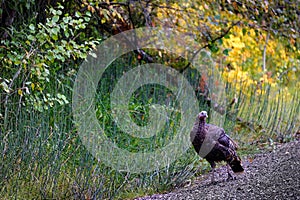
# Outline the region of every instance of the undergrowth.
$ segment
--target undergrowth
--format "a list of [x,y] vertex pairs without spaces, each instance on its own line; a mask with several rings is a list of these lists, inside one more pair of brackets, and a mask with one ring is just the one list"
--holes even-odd
[[[18,104],[19,98],[11,97],[8,105],[7,112],[9,117],[6,124],[1,123],[0,166],[0,194],[2,199],[67,199],[71,198],[80,199],[129,199],[139,196],[166,191],[181,185],[187,180],[210,170],[208,163],[197,156],[192,148],[174,162],[163,168],[150,172],[143,173],[121,172],[111,168],[101,161],[94,158],[87,150],[81,141],[73,121],[71,105],[62,106],[57,104],[43,112],[36,111],[31,108]],[[238,142],[240,148],[239,152],[241,156],[258,153],[264,147],[271,146],[275,143],[291,141],[300,124],[299,114],[300,110],[299,93],[295,90],[291,97],[284,97],[284,91],[280,89],[274,89],[266,86],[260,94],[255,93],[255,89],[249,89],[239,93],[238,102],[228,110],[226,120],[223,126],[227,133]],[[137,139],[122,133],[114,123],[110,115],[109,91],[111,92],[116,81],[123,73],[111,73],[118,68],[113,68],[112,71],[107,71],[105,80],[99,83],[98,93],[95,98],[98,103],[95,109],[98,120],[105,124],[107,137],[117,143],[119,147],[133,152],[142,150],[149,151],[163,147],[176,133],[181,114],[171,112],[170,120],[158,137],[150,139]],[[164,104],[165,97],[169,95],[170,91],[161,86],[152,84],[139,89],[132,96],[128,108],[135,123],[141,126],[147,124],[150,104]],[[66,96],[71,97],[71,89],[60,88],[53,84],[53,92],[63,92]],[[229,97],[234,86],[229,86],[227,93]],[[170,102],[176,109],[176,102]],[[208,109],[200,105],[198,109]],[[149,164],[145,159],[145,165]]]

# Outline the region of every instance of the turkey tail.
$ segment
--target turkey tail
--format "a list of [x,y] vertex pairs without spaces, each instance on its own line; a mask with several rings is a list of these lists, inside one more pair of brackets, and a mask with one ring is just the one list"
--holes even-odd
[[237,150],[239,148],[238,144],[231,139],[228,135],[226,135],[229,139],[229,148],[234,149],[232,150]]
[[242,165],[240,157],[236,154],[236,151],[238,147],[237,143],[236,143],[229,137],[228,136],[229,140],[229,153],[231,156],[230,155],[230,160],[227,161],[229,165],[233,171],[233,172],[237,173],[245,171],[244,170],[244,169]]
[[232,160],[229,162],[228,163],[231,168],[233,171],[233,172],[237,173],[245,171],[244,170],[244,169],[241,163],[241,160],[238,156],[234,155]]

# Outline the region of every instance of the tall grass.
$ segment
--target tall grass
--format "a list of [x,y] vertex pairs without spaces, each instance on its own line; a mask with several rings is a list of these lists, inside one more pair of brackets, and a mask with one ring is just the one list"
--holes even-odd
[[248,88],[242,85],[239,88],[243,88],[239,94],[239,102],[234,108],[237,115],[234,133],[235,133],[239,140],[246,145],[253,144],[268,145],[272,145],[276,142],[280,143],[283,142],[288,142],[293,140],[296,132],[300,127],[300,121],[299,117],[300,107],[300,93],[294,88],[289,89],[285,88],[272,87],[267,84],[260,88],[254,87]]
[[[7,107],[8,119],[6,124],[1,123],[0,146],[0,196],[5,199],[61,199],[65,198],[88,199],[96,199],[131,198],[148,193],[163,191],[181,185],[195,174],[199,168],[205,170],[207,165],[200,166],[198,157],[192,148],[174,162],[163,168],[150,172],[138,174],[116,171],[92,156],[81,142],[73,122],[71,104],[61,106],[58,103],[44,112],[39,112],[28,106],[22,106],[19,110],[19,95],[10,97]],[[248,89],[239,93],[239,100],[230,111],[231,116],[226,119],[225,129],[246,147],[256,141],[265,142],[275,141],[280,135],[287,141],[291,140],[294,132],[299,126],[299,117],[300,107],[299,94],[296,90],[291,96],[285,97],[283,90],[264,87],[261,93],[255,93],[255,89]],[[119,147],[132,151],[146,150],[150,151],[163,146],[173,137],[176,132],[180,115],[174,113],[170,115],[170,123],[165,126],[162,132],[152,139],[138,139],[122,133],[114,123],[110,114],[109,94],[112,90],[115,83],[122,74],[131,68],[124,60],[117,62],[107,71],[99,83],[98,92],[95,98],[98,103],[95,109],[99,120],[105,123],[106,133],[111,140],[117,143]],[[131,111],[131,116],[137,124],[144,125],[147,121],[149,106],[154,103],[165,104],[165,98],[170,91],[162,86],[152,84],[141,88],[134,94],[128,107]],[[72,91],[72,82],[65,88],[53,82],[49,89],[52,93],[63,92],[70,100]],[[191,70],[186,76],[195,88],[199,80]],[[235,89],[234,85],[228,85],[227,94],[233,93]],[[208,109],[202,103],[198,109]],[[176,101],[172,105],[176,107]],[[145,161],[145,165],[150,164]]]

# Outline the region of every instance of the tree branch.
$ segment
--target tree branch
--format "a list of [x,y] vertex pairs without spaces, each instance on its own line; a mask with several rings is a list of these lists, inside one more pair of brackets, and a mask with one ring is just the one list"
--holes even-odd
[[[213,39],[208,43],[202,47],[197,50],[194,54],[191,60],[192,61],[193,61],[198,53],[202,50],[208,47],[215,42],[220,39],[221,39],[228,34],[233,27],[240,23],[240,21],[239,21],[237,22],[236,22],[227,29],[227,30],[217,37]],[[185,67],[179,70],[180,72],[181,73],[185,71],[189,66],[190,68],[191,62],[189,62]]]

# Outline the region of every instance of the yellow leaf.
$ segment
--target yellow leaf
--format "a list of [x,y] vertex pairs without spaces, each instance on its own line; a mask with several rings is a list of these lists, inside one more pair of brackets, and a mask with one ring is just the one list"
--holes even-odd
[[23,93],[21,89],[18,89],[18,94],[21,96],[23,96]]
[[95,11],[94,7],[93,7],[89,5],[88,6],[88,10],[93,13],[95,12]]
[[31,85],[32,90],[34,90],[35,86],[34,82],[33,84],[32,82]]

